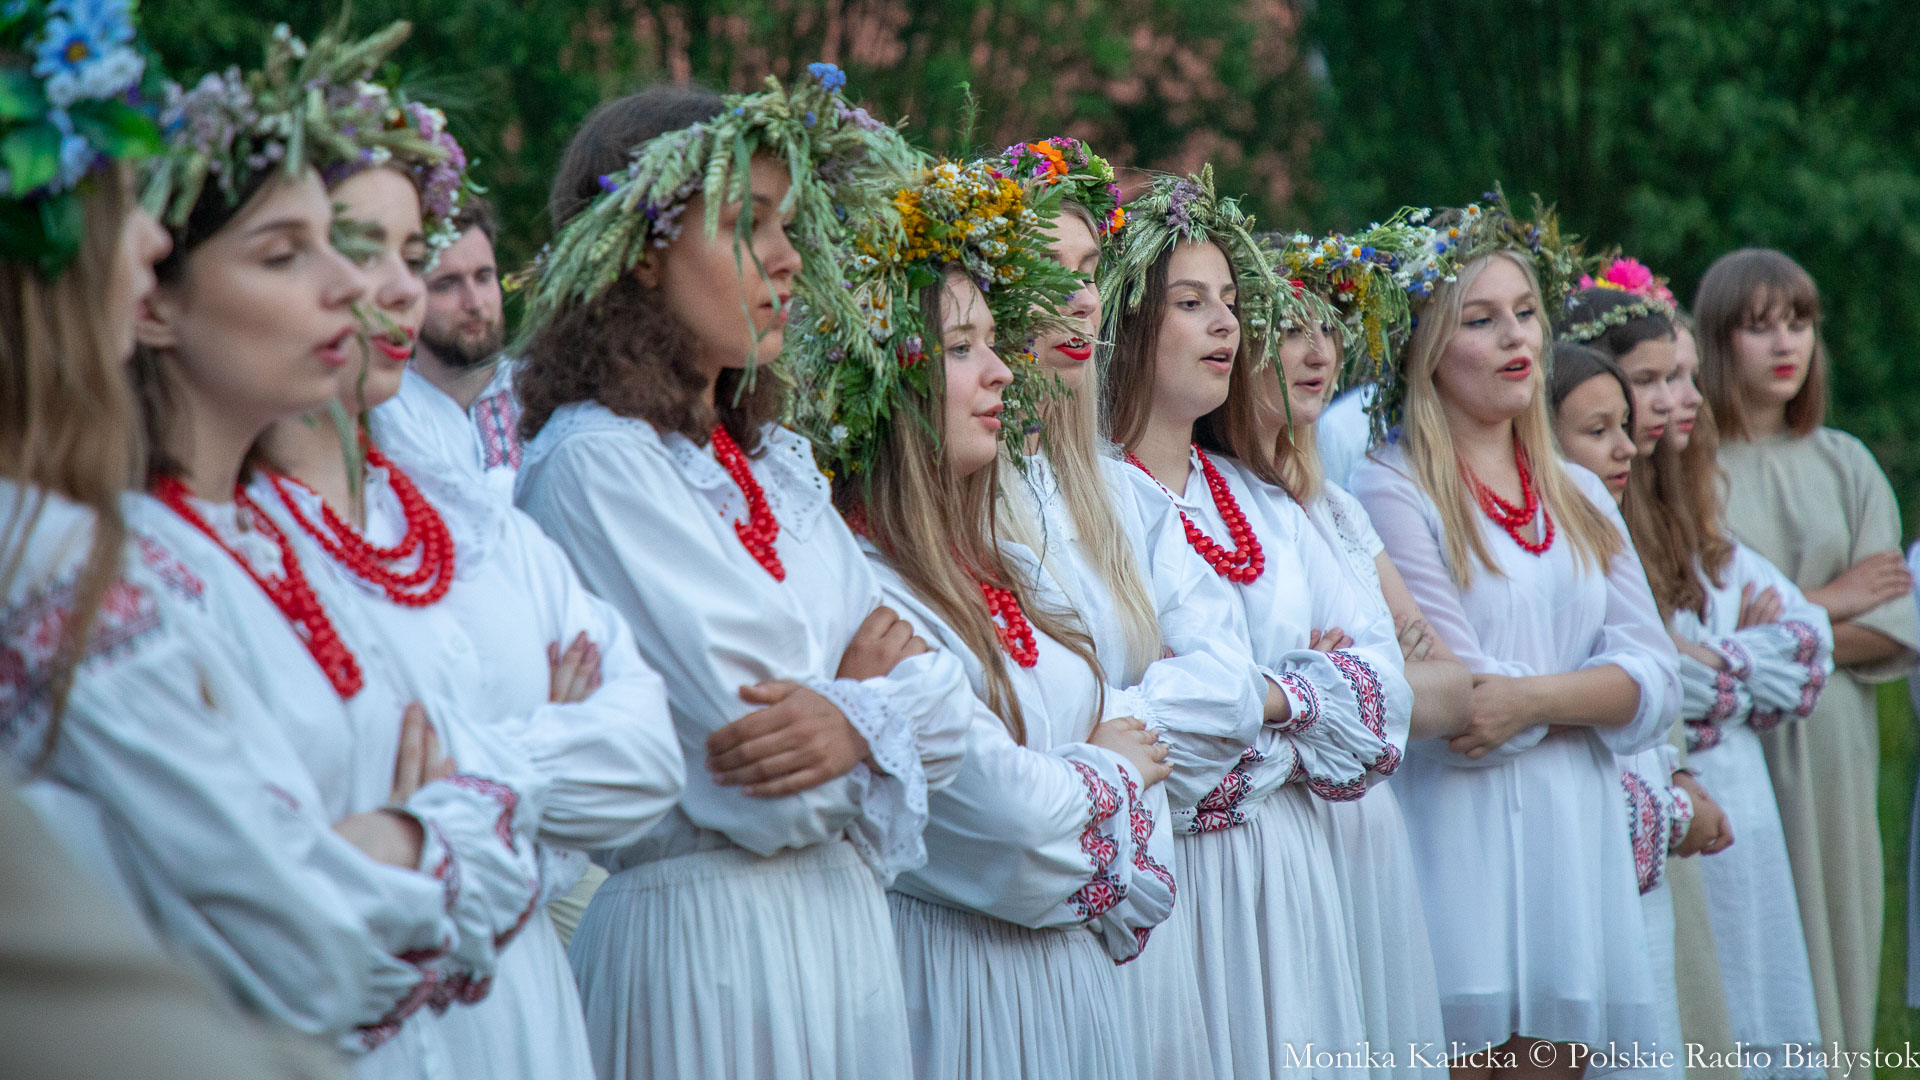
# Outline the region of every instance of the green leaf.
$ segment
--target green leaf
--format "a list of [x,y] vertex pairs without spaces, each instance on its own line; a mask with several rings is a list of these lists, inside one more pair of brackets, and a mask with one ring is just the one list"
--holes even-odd
[[85,101],[76,103],[69,111],[76,133],[85,137],[97,148],[109,157],[117,160],[156,155],[164,150],[164,141],[156,123],[144,113],[120,101]]
[[56,198],[41,200],[39,214],[45,241],[40,257],[41,268],[48,273],[57,272],[83,246],[85,230],[85,218],[81,200],[75,193],[67,192]]
[[0,69],[0,121],[26,121],[37,120],[47,113],[47,105],[39,81],[28,70],[21,68]]
[[13,131],[0,140],[0,164],[10,172],[12,191],[17,194],[31,191],[57,177],[59,169],[60,133],[49,125],[37,124]]

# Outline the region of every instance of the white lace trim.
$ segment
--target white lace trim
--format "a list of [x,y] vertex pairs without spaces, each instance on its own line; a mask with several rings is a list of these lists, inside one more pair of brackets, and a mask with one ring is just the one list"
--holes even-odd
[[861,763],[852,774],[860,791],[861,817],[850,827],[848,837],[883,884],[890,884],[898,874],[924,865],[926,857],[923,834],[928,818],[926,782],[913,723],[893,709],[882,694],[854,679],[835,679],[808,685],[837,706],[867,741],[872,759],[879,767],[878,772]]
[[1377,595],[1382,590],[1373,548],[1367,541],[1371,526],[1358,502],[1346,492],[1328,483],[1319,502],[1325,507],[1329,525],[1340,542],[1339,549],[1357,577]]

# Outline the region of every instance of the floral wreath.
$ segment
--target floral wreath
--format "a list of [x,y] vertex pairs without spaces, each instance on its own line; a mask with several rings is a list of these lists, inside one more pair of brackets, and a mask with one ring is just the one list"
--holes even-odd
[[920,289],[939,282],[942,268],[956,264],[980,287],[996,323],[999,353],[1015,374],[1004,394],[1003,443],[1018,460],[1042,402],[1054,389],[1031,351],[1032,339],[1065,323],[1055,306],[1079,288],[1081,279],[1053,259],[1044,229],[1056,216],[1062,188],[1024,188],[986,159],[962,166],[946,160],[897,185],[890,199],[899,221],[875,219],[855,236],[846,283],[857,317],[809,311],[787,338],[783,361],[797,386],[790,423],[814,442],[817,461],[829,476],[868,475],[896,406],[908,389],[927,392],[938,353],[919,302]]
[[62,272],[79,251],[86,230],[79,187],[98,170],[117,162],[138,160],[161,152],[165,147],[157,120],[164,94],[164,81],[144,56],[134,28],[135,0],[17,0],[0,5],[0,55],[20,56],[27,64],[0,66],[0,258],[31,264],[50,278]]
[[1031,186],[1046,187],[1063,184],[1064,198],[1085,207],[1094,219],[1097,238],[1110,238],[1126,226],[1126,216],[1121,204],[1121,190],[1115,181],[1115,172],[1107,160],[1095,154],[1080,140],[1063,135],[1035,142],[1013,144],[1000,154],[999,166],[1006,174]]
[[379,122],[371,140],[362,142],[360,129],[350,126],[344,132],[361,145],[357,156],[334,163],[322,171],[328,188],[365,169],[386,166],[397,168],[412,179],[420,193],[430,269],[442,253],[461,237],[455,222],[464,193],[481,191],[467,175],[468,157],[450,131],[443,111],[416,101],[397,99],[393,91],[381,83],[361,82],[355,85],[358,96],[352,111]]
[[1180,242],[1216,242],[1224,248],[1236,280],[1240,321],[1252,344],[1257,367],[1277,360],[1286,328],[1309,325],[1324,318],[1326,305],[1303,289],[1294,289],[1276,273],[1268,255],[1253,235],[1254,219],[1240,209],[1237,200],[1217,196],[1210,164],[1196,177],[1156,176],[1149,188],[1126,207],[1127,227],[1102,264],[1099,280],[1105,308],[1102,338],[1114,341],[1122,317],[1141,308],[1149,268],[1164,253]]
[[166,118],[172,150],[148,184],[147,203],[168,226],[180,228],[210,182],[233,201],[260,175],[275,169],[292,176],[311,165],[327,175],[373,161],[446,162],[449,156],[442,133],[390,122],[390,92],[369,81],[374,71],[410,33],[411,24],[399,20],[365,39],[346,41],[344,17],[309,46],[280,23],[271,34],[261,70],[242,73],[237,67],[205,75],[195,87],[177,95]]
[[[862,317],[853,301],[846,271],[848,222],[894,218],[875,180],[916,172],[927,160],[894,128],[878,121],[842,97],[847,76],[833,64],[815,63],[789,88],[770,76],[759,93],[727,96],[723,110],[711,119],[654,138],[632,150],[627,167],[600,178],[601,191],[512,282],[531,288],[521,341],[528,340],[567,306],[592,302],[654,249],[667,247],[681,232],[683,213],[694,194],[705,195],[705,230],[715,236],[723,204],[738,202],[743,206],[736,232],[736,254],[753,258],[747,239],[751,229],[750,164],[756,154],[777,158],[788,166],[792,184],[779,210],[793,214],[789,235],[803,259],[794,294],[820,317],[853,324]],[[877,347],[867,346],[861,359],[877,363]]]
[[1581,276],[1577,290],[1600,289],[1616,291],[1635,297],[1633,301],[1605,311],[1598,318],[1565,326],[1559,336],[1561,340],[1584,344],[1594,341],[1611,329],[1637,319],[1657,316],[1671,319],[1678,311],[1675,299],[1664,278],[1656,276],[1649,268],[1634,259],[1612,255],[1599,259],[1604,268],[1598,280],[1589,274]]
[[[1422,209],[1404,210],[1392,220],[1413,228],[1411,249],[1400,256],[1393,278],[1410,300],[1409,340],[1427,300],[1440,283],[1454,281],[1462,268],[1487,255],[1503,251],[1515,253],[1528,259],[1540,284],[1542,311],[1549,313],[1548,324],[1565,313],[1575,278],[1584,263],[1577,238],[1562,234],[1555,212],[1534,195],[1532,220],[1517,218],[1498,185],[1480,203],[1434,213]],[[1376,440],[1385,440],[1402,419],[1406,396],[1404,375],[1405,341],[1372,374],[1377,390],[1368,407]],[[1543,349],[1542,365],[1550,365],[1551,349]]]
[[1384,223],[1373,223],[1360,232],[1315,238],[1300,232],[1288,237],[1271,234],[1263,236],[1279,272],[1291,279],[1293,286],[1329,303],[1337,323],[1343,326],[1350,380],[1376,380],[1394,354],[1409,338],[1413,323],[1411,298],[1395,276],[1402,263],[1421,248],[1427,231],[1411,222],[1415,215],[1425,216],[1425,211],[1404,209]]

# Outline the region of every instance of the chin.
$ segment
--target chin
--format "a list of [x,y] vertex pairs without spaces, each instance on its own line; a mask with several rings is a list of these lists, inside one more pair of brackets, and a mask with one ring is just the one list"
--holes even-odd
[[1078,392],[1083,382],[1087,364],[1066,363],[1060,364],[1047,363],[1046,370],[1058,377],[1062,386],[1070,392]]

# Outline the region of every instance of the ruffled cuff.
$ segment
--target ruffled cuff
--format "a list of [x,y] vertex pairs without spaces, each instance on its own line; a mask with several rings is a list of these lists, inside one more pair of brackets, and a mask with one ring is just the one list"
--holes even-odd
[[1757,659],[1744,680],[1754,702],[1750,723],[1758,731],[1767,731],[1788,720],[1804,718],[1812,713],[1831,671],[1831,650],[1815,628],[1803,620],[1789,620],[1741,631],[1740,637],[1752,643]]
[[1681,786],[1675,784],[1667,786],[1666,791],[1668,802],[1668,833],[1666,843],[1667,851],[1671,853],[1681,845],[1690,829],[1695,813],[1695,808],[1691,795]]
[[1667,808],[1661,795],[1637,772],[1623,771],[1620,775],[1627,805],[1629,830],[1639,893],[1643,895],[1657,888],[1663,876],[1665,859],[1668,848],[1669,828],[1666,818]]
[[862,761],[850,775],[860,815],[848,827],[848,837],[883,884],[890,884],[898,874],[925,864],[924,832],[928,817],[926,781],[912,718],[902,715],[875,686],[848,678],[811,684],[811,688],[835,704],[868,742],[871,765]]
[[1122,964],[1138,956],[1152,929],[1172,913],[1176,883],[1167,867],[1170,851],[1154,849],[1168,843],[1163,831],[1156,832],[1154,805],[1164,806],[1164,800],[1143,787],[1132,767],[1116,755],[1097,755],[1075,754],[1066,759],[1080,776],[1087,802],[1088,820],[1081,833],[1080,846],[1091,870],[1087,881],[1066,900],[1069,910],[1098,938],[1111,959]]
[[1687,721],[1684,726],[1687,750],[1689,754],[1699,753],[1717,747],[1723,739],[1723,729],[1715,724],[1696,721]]
[[516,790],[492,778],[465,773],[421,787],[404,807],[421,821],[426,836],[420,869],[443,881],[456,936],[446,966],[448,975],[436,1004],[479,1001],[487,993],[498,952],[526,925],[541,897],[539,856],[535,844],[521,838],[532,833],[533,822],[520,820],[526,813]]
[[1304,650],[1288,653],[1279,672],[1263,668],[1263,673],[1283,692],[1292,707],[1290,717],[1267,727],[1295,744],[1301,778],[1316,796],[1333,801],[1348,801],[1364,796],[1370,776],[1385,777],[1397,769],[1403,754],[1390,735],[1387,721],[1388,697],[1379,672],[1364,658],[1347,650],[1328,653]]

